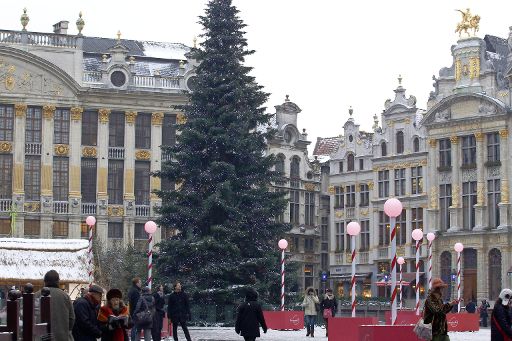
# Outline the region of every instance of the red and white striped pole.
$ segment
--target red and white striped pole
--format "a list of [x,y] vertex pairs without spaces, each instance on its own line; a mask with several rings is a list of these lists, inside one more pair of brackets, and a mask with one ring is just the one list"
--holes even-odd
[[93,257],[92,243],[93,235],[93,226],[95,225],[96,221],[95,217],[93,216],[88,216],[86,219],[86,223],[88,226],[89,237],[88,256],[88,267],[89,283],[89,287],[91,287],[94,279],[93,272],[94,272]]
[[457,253],[457,297],[459,302],[458,305],[458,310],[456,311],[460,312],[460,292],[461,272],[461,252],[463,251],[464,247],[462,243],[455,243],[454,248]]
[[356,253],[356,242],[355,238],[360,232],[360,225],[356,222],[350,222],[347,226],[347,231],[351,238],[351,243],[352,255],[351,259],[352,263],[351,262],[352,272],[351,288],[352,306],[352,317],[356,317],[356,302],[357,304],[356,297],[356,259],[355,261]]
[[431,232],[427,234],[428,246],[428,261],[429,259],[427,276],[428,280],[428,288],[431,289],[432,287],[432,245],[435,238],[435,234]]
[[398,199],[394,198],[390,198],[385,202],[384,207],[385,214],[390,218],[390,228],[391,250],[391,255],[392,259],[391,264],[392,288],[391,301],[391,325],[395,324],[397,316],[397,304],[396,300],[397,292],[397,281],[396,276],[397,272],[396,265],[397,261],[396,252],[396,219],[402,212],[403,205]]
[[405,262],[404,258],[402,257],[398,257],[397,262],[399,265],[400,277],[399,281],[400,301],[399,310],[402,310],[402,283],[403,267],[402,267]]
[[147,265],[148,271],[148,276],[147,285],[151,290],[152,286],[152,257],[153,239],[153,235],[156,231],[157,227],[156,223],[152,221],[147,221],[149,222],[146,222],[144,227],[146,232],[148,235],[148,267]]
[[285,249],[287,248],[288,244],[288,243],[285,239],[281,239],[278,243],[278,245],[281,250],[281,303],[280,310],[283,311],[285,310],[285,305],[284,307],[285,301],[285,267],[284,269],[285,263]]
[[419,315],[419,307],[420,303],[419,296],[419,286],[420,288],[419,281],[419,258],[420,246],[420,242],[423,238],[423,231],[420,229],[416,229],[412,231],[412,237],[416,242],[416,257],[415,261],[416,261],[415,265],[416,271],[416,283],[415,287],[416,297],[416,305],[415,307],[416,315]]

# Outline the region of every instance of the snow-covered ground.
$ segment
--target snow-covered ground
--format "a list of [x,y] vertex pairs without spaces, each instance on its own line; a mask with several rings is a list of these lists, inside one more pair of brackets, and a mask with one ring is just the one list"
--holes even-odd
[[[189,329],[193,341],[240,341],[244,339],[235,333],[234,328],[197,328],[191,327]],[[270,341],[301,341],[312,340],[311,338],[305,336],[305,330],[297,331],[281,331],[270,330],[265,334],[261,333],[261,337],[256,340],[263,341],[267,340]],[[478,332],[466,333],[450,333],[450,341],[486,341],[490,340],[490,329],[485,329]],[[325,336],[325,329],[318,327],[315,330],[315,339],[319,339],[328,340]],[[178,330],[179,340],[186,340],[180,328]],[[353,340],[345,340],[349,341]]]

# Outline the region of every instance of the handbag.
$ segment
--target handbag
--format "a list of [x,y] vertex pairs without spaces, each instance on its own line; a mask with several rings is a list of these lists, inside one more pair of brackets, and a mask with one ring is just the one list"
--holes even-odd
[[422,317],[416,324],[413,329],[414,333],[418,336],[418,338],[425,340],[432,340],[432,323],[428,324],[424,323],[424,319]]
[[148,324],[152,322],[153,318],[151,310],[148,307],[146,302],[144,298],[141,297],[141,301],[142,299],[144,304],[144,309],[141,311],[135,314],[136,325],[137,324]]
[[323,317],[324,319],[328,319],[328,318],[332,317],[332,310],[329,308],[324,308],[323,311]]

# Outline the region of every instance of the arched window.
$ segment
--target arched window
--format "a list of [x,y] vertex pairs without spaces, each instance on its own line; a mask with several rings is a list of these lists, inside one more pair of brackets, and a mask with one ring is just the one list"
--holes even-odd
[[300,161],[299,157],[295,156],[294,156],[291,161],[290,168],[290,178],[296,179],[300,179]]
[[396,150],[397,154],[403,154],[404,150],[404,135],[402,131],[398,131],[396,135]]
[[[450,252],[449,251],[445,251],[441,254],[440,261],[440,272],[441,278],[445,283],[450,284],[451,282],[451,270],[452,256]],[[451,285],[447,285],[449,286],[445,292],[445,297],[443,298],[448,299],[451,295]]]
[[420,151],[420,147],[419,138],[417,137],[415,137],[413,141],[413,150],[414,152],[418,152]]
[[489,253],[489,271],[488,275],[489,283],[489,298],[497,298],[501,290],[502,278],[502,274],[501,267],[502,259],[500,250],[493,248]]
[[275,170],[277,172],[284,176],[285,174],[285,157],[283,154],[279,154],[276,159]]
[[387,147],[386,142],[382,142],[381,145],[381,156],[387,156]]
[[354,162],[355,164],[354,155],[352,154],[348,154],[347,161],[347,171],[354,171]]

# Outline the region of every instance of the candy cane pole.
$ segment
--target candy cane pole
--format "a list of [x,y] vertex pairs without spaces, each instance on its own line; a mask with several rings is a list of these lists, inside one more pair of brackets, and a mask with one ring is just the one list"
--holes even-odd
[[392,282],[391,291],[392,289],[391,302],[392,314],[391,325],[395,324],[397,316],[397,304],[396,299],[397,289],[396,276],[397,272],[396,265],[397,261],[396,252],[396,217],[390,217],[391,233],[391,257],[392,255],[391,270]]
[[281,308],[280,306],[281,311],[285,311],[285,258],[285,249],[287,248],[288,244],[288,243],[285,239],[281,239],[278,243],[278,245],[281,250]]
[[152,221],[149,221],[145,223],[144,227],[145,231],[148,235],[148,267],[147,265],[148,271],[148,277],[147,284],[150,290],[152,287],[152,258],[153,238],[153,234],[157,231],[157,227],[156,223]]
[[89,287],[91,287],[93,282],[93,271],[94,273],[93,266],[93,251],[92,247],[93,247],[92,243],[93,233],[93,226],[95,225],[96,221],[95,217],[93,216],[88,216],[86,219],[86,223],[88,226],[89,237],[88,256],[88,267],[89,283]]
[[356,278],[356,263],[355,259],[356,255],[355,236],[356,235],[352,235],[351,238],[352,258],[352,270],[351,292],[352,300],[352,317],[356,317],[356,310],[355,312],[356,306],[356,282],[355,284]]
[[416,242],[416,288],[416,315],[419,315],[419,306],[420,304],[419,295],[419,254],[420,242],[418,239]]
[[461,271],[461,252],[463,251],[464,247],[462,243],[455,243],[454,248],[457,253],[457,297],[459,301],[458,306],[458,312],[460,312],[460,291]]
[[400,277],[399,282],[400,300],[400,305],[399,309],[402,310],[402,283],[403,283],[402,279],[403,269],[403,265],[405,262],[404,258],[402,257],[398,257],[397,262],[399,265]]
[[428,274],[428,279],[429,289],[433,288],[432,287],[432,245],[435,238],[436,237],[434,233],[431,232],[427,234],[428,246],[427,244],[428,250],[428,256],[429,262],[428,267],[428,271],[427,276]]

